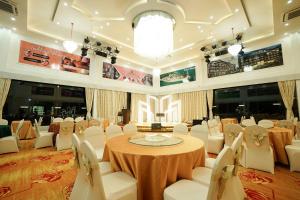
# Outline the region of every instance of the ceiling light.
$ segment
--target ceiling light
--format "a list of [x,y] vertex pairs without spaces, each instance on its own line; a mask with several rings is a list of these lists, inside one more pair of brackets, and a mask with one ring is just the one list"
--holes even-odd
[[130,41],[130,38],[127,37],[126,40],[129,41]]
[[161,70],[159,69],[153,69],[153,75],[155,76],[159,76],[161,72]]
[[182,42],[184,40],[181,38],[180,37],[179,42]]
[[94,12],[96,16],[97,15],[100,13],[97,11]]
[[158,58],[166,56],[172,52],[173,48],[173,30],[175,22],[174,18],[169,14],[165,12],[161,11],[147,11],[135,17],[133,22],[134,34],[134,51],[138,54],[146,57],[153,58]]
[[[237,56],[242,49],[242,45],[237,43],[238,44],[234,44],[228,47],[228,52],[233,56]],[[241,34],[239,37],[239,35],[236,37],[237,41],[241,40]],[[234,34],[233,30],[234,30],[232,27],[232,33],[234,39]]]
[[289,26],[289,23],[286,23],[283,25],[288,26]]
[[105,27],[101,26],[100,25],[100,29],[103,29]]
[[201,29],[201,26],[200,25],[196,28]]
[[106,26],[110,26],[110,23],[108,22],[106,22]]
[[14,27],[11,29],[14,31],[18,30]]
[[15,17],[11,17],[10,18],[12,21],[16,21],[16,18]]
[[78,46],[77,43],[72,40],[73,28],[74,24],[72,22],[71,25],[71,35],[70,40],[66,40],[63,42],[63,46],[67,52],[72,53],[76,50]]
[[63,3],[64,6],[68,6],[68,3],[66,2]]
[[111,59],[111,64],[115,64],[116,63],[116,59],[118,59],[114,56],[112,56]]
[[214,19],[214,16],[210,16],[209,19],[212,19],[210,20]]
[[287,3],[288,4],[290,4],[294,1],[292,0],[288,0]]
[[286,36],[289,34],[287,32],[283,34]]
[[205,31],[202,30],[199,32],[203,33]]
[[55,43],[58,43],[57,39],[56,41],[55,39]]
[[61,22],[56,22],[57,25],[61,24],[59,23]]
[[237,13],[238,11],[239,13],[239,9],[237,7],[234,11]]

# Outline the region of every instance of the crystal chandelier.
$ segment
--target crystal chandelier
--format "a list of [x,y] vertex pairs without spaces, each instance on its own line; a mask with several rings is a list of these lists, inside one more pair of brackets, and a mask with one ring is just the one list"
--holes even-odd
[[[242,49],[242,45],[238,43],[237,43],[235,44],[234,44],[228,47],[228,52],[233,56],[237,56]],[[234,29],[232,28],[233,41],[235,39],[234,36]],[[238,39],[237,42],[239,41]]]
[[78,47],[77,43],[72,40],[73,29],[73,25],[75,24],[71,23],[71,36],[70,40],[66,40],[63,42],[63,46],[65,50],[69,53],[73,53],[77,48]]
[[165,56],[172,52],[173,48],[173,30],[175,23],[175,21],[173,17],[167,13],[162,11],[147,11],[142,13],[135,17],[133,22],[134,34],[134,49],[135,53],[145,57],[154,58],[160,58]]

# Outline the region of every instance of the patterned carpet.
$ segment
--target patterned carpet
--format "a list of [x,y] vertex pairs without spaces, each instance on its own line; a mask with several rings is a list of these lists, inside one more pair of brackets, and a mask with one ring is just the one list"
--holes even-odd
[[[72,150],[58,152],[53,148],[47,148],[36,150],[32,149],[33,140],[21,141],[21,152],[17,153],[0,155],[0,199],[11,200],[47,200],[65,200],[69,198],[76,175],[76,170],[74,167],[74,160]],[[300,199],[300,173],[291,173],[287,167],[280,166],[276,166],[275,175],[259,171],[240,167],[239,171],[239,175],[242,181],[249,200],[287,200]]]

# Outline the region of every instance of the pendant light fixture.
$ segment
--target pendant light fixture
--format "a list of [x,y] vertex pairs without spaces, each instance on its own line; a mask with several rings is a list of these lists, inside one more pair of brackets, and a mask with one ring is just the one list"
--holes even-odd
[[73,53],[77,48],[78,47],[77,43],[72,40],[73,29],[74,23],[71,23],[71,35],[70,40],[66,40],[63,42],[63,46],[65,50],[69,53]]
[[[229,46],[228,48],[228,52],[233,56],[237,56],[241,50],[242,49],[242,45],[238,43],[237,43],[234,44]],[[235,41],[234,32],[234,28],[232,28],[233,41],[234,39]],[[236,41],[238,42],[238,40]]]

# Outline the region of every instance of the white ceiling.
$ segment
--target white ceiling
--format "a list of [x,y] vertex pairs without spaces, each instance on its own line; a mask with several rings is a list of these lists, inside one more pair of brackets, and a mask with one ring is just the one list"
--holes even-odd
[[[252,41],[277,34],[281,34],[292,31],[299,31],[300,19],[296,19],[290,22],[289,26],[285,26],[282,22],[282,13],[300,6],[300,0],[294,0],[292,4],[287,4],[287,0],[193,0],[97,0],[15,0],[18,4],[18,8],[20,13],[16,22],[12,22],[6,13],[0,11],[0,23],[6,26],[17,26],[18,31],[35,32],[59,40],[64,40],[70,36],[70,32],[71,22],[74,22],[74,38],[78,43],[82,43],[84,36],[94,37],[99,40],[108,42],[119,47],[121,51],[118,57],[128,62],[151,68],[163,68],[184,61],[193,59],[202,55],[199,49],[204,45],[216,43],[216,41],[232,39],[231,27],[233,27],[236,33],[243,32],[243,42]],[[171,14],[176,19],[176,25],[174,31],[174,51],[167,57],[159,60],[155,60],[142,57],[134,53],[133,48],[133,31],[131,27],[132,20],[138,14],[147,10],[162,10]]]

